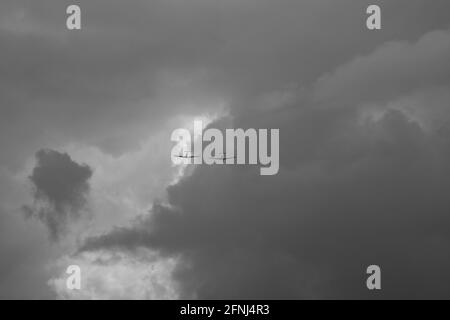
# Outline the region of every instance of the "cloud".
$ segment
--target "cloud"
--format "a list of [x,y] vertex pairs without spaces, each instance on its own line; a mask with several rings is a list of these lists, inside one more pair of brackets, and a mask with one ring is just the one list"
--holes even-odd
[[[414,44],[390,43],[361,58],[337,68],[335,73],[321,77],[312,89],[316,99],[310,101],[291,93],[286,107],[280,108],[285,102],[280,95],[264,101],[275,106],[253,114],[234,113],[235,127],[280,128],[280,173],[273,177],[259,177],[253,167],[197,167],[194,173],[168,189],[168,205],[155,204],[149,216],[139,220],[130,227],[117,228],[106,234],[88,239],[81,251],[107,250],[133,252],[142,247],[158,250],[163,255],[182,257],[173,274],[180,284],[181,297],[216,298],[371,298],[370,292],[365,288],[365,270],[368,265],[379,264],[391,286],[383,290],[379,296],[386,298],[448,297],[450,293],[443,283],[450,281],[447,275],[437,271],[442,266],[450,266],[450,257],[443,248],[450,236],[444,227],[436,226],[436,220],[443,226],[450,223],[446,214],[450,209],[445,192],[450,185],[449,149],[447,140],[423,127],[421,112],[430,113],[429,106],[436,104],[442,118],[450,115],[442,106],[448,105],[448,95],[442,92],[448,84],[447,51],[448,30],[427,33]],[[379,108],[377,117],[362,118],[366,104]],[[324,106],[345,105],[349,108],[320,108],[322,102]]]
[[[7,280],[15,266],[24,262],[37,267],[39,276],[25,270],[29,276],[11,295],[23,296],[42,287],[42,261],[61,263],[59,271],[68,263],[86,264],[89,293],[81,297],[155,297],[146,287],[146,263],[139,248],[144,247],[176,262],[174,271],[166,275],[179,284],[175,297],[256,298],[374,297],[364,289],[366,265],[380,263],[383,274],[383,297],[448,297],[447,276],[441,271],[449,267],[447,244],[448,139],[424,129],[427,122],[448,118],[448,0],[361,0],[303,0],[235,0],[219,1],[201,0],[133,1],[133,5],[118,0],[78,1],[82,10],[82,30],[73,34],[65,29],[65,3],[48,0],[3,0],[0,5],[0,39],[3,45],[0,86],[0,166],[14,173],[20,172],[37,149],[68,150],[74,161],[59,153],[52,157],[77,172],[61,190],[51,189],[46,182],[38,182],[42,191],[29,211],[60,236],[85,214],[87,197],[94,197],[95,229],[107,232],[99,237],[88,227],[75,237],[92,235],[83,248],[93,256],[66,257],[73,247],[55,257],[27,260],[25,252],[47,248],[42,238],[22,238],[23,231],[6,233],[4,243],[28,242],[21,247],[10,245],[0,248],[10,259],[2,265],[1,282],[12,289],[15,280]],[[280,171],[277,176],[261,178],[254,167],[199,167],[168,190],[168,203],[153,201],[172,178],[166,133],[171,119],[213,113],[225,106],[234,120],[233,127],[280,128]],[[370,33],[365,27],[365,10],[370,3],[382,5],[383,30]],[[78,298],[64,291],[63,271],[51,277],[50,286],[62,298]],[[98,255],[119,249],[121,258],[109,260],[105,268],[96,264]],[[37,164],[48,178],[59,180],[65,173]],[[136,220],[135,214],[154,204],[149,214]],[[96,169],[91,179],[87,169],[81,163],[86,161]],[[169,282],[162,282],[170,290],[160,290],[161,296],[172,296]],[[8,231],[14,224],[6,218],[4,227]],[[156,142],[140,149],[151,136]],[[9,189],[10,184],[2,181],[1,188]],[[367,107],[375,112],[366,117]],[[14,260],[19,250],[24,256]],[[108,233],[110,225],[119,225]],[[124,226],[132,218],[131,227]]]
[[26,206],[25,211],[28,215],[35,217],[42,221],[48,228],[52,239],[57,240],[66,230],[68,223],[78,220],[85,212],[87,203],[87,197],[90,189],[89,182],[93,172],[89,166],[85,165],[81,165],[73,161],[68,154],[46,149],[36,152],[36,164],[30,177],[29,178],[33,185],[35,203],[32,207]]
[[314,95],[317,102],[329,107],[337,105],[344,106],[356,106],[364,102],[386,102],[399,96],[409,94],[418,89],[426,89],[448,83],[450,79],[450,63],[448,57],[450,53],[450,30],[438,30],[423,35],[416,43],[401,42],[397,41],[385,43],[369,55],[359,57],[339,67],[333,72],[322,76],[316,83]]
[[[82,300],[91,299],[97,300],[112,299],[124,299],[128,300],[143,299],[147,300],[158,299],[177,299],[177,289],[176,285],[171,277],[171,273],[175,263],[175,259],[162,259],[145,251],[141,251],[139,256],[133,256],[121,253],[111,253],[105,252],[84,254],[74,257],[65,256],[59,259],[56,264],[61,273],[56,277],[52,277],[48,282],[49,286],[57,293],[57,299],[78,299]],[[81,286],[80,290],[68,290],[66,283],[67,275],[65,272],[67,266],[76,264],[81,268]]]
[[[167,120],[179,114],[197,115],[223,104],[232,105],[235,113],[246,111],[255,96],[262,96],[264,103],[273,99],[263,97],[270,92],[283,92],[287,84],[296,83],[301,87],[312,85],[318,77],[358,55],[363,55],[386,42],[401,39],[412,41],[427,31],[445,28],[447,21],[448,0],[435,0],[431,6],[420,0],[378,1],[326,0],[280,0],[276,4],[269,0],[223,1],[197,0],[187,2],[182,0],[154,1],[136,0],[126,7],[120,0],[77,1],[82,10],[82,32],[74,33],[66,30],[66,3],[43,0],[38,4],[29,0],[5,0],[0,3],[0,39],[4,46],[0,63],[0,70],[3,75],[0,86],[0,143],[12,151],[0,153],[0,162],[15,170],[20,170],[30,153],[42,148],[53,148],[73,142],[85,143],[117,156],[137,148],[148,135],[163,129]],[[368,4],[380,3],[387,14],[382,16],[386,27],[379,33],[368,33],[364,26],[365,10]]]
[[[379,296],[387,298],[412,297],[446,297],[450,293],[444,284],[450,280],[446,274],[438,271],[450,266],[450,257],[442,247],[450,235],[444,226],[450,223],[446,213],[450,208],[446,193],[450,184],[449,152],[439,137],[426,135],[416,123],[409,121],[401,111],[389,111],[381,119],[359,124],[355,114],[345,123],[332,127],[321,140],[313,136],[298,141],[297,149],[291,149],[290,156],[299,158],[295,167],[283,165],[278,176],[261,178],[253,168],[241,167],[217,167],[199,166],[193,174],[168,190],[170,205],[155,205],[147,218],[138,221],[131,227],[118,228],[107,234],[89,239],[82,250],[87,251],[105,250],[131,252],[143,247],[158,251],[164,255],[182,257],[173,275],[181,285],[181,297],[216,298],[371,298],[365,286],[365,268],[371,264],[380,264],[387,284]],[[316,154],[302,157],[309,144],[316,144]],[[285,122],[281,132],[289,126],[303,126],[295,119]],[[317,109],[311,111],[319,120]]]

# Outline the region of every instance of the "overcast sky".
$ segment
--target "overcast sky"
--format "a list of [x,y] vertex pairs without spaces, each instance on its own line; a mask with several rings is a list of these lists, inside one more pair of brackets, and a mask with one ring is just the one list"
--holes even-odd
[[[450,4],[448,0],[135,0],[60,1],[1,0],[0,13],[0,299],[89,299],[266,298],[270,299],[389,298],[450,298],[450,111]],[[192,126],[194,119],[206,121],[216,128],[278,128],[280,132],[280,170],[276,176],[259,176],[259,166],[199,166],[184,168],[171,164],[171,133],[175,128]],[[73,263],[82,268],[82,290],[69,291],[65,286],[66,268]],[[366,288],[366,268],[374,263],[382,269],[382,291],[374,292]],[[382,30],[370,31],[366,28],[366,8],[373,3],[382,8]],[[66,29],[66,6],[77,3],[81,8],[82,30],[70,31]]]

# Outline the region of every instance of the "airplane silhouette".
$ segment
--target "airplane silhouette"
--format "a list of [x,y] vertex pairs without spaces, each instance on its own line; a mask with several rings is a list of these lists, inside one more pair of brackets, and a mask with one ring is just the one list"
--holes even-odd
[[224,155],[220,157],[212,157],[212,159],[216,159],[224,161],[228,159],[234,159],[238,158],[235,156],[231,156],[227,157],[226,154],[222,154]]
[[187,152],[185,152],[185,155],[183,155],[181,154],[176,156],[177,158],[181,158],[188,159],[196,158],[199,156],[193,155],[187,155]]

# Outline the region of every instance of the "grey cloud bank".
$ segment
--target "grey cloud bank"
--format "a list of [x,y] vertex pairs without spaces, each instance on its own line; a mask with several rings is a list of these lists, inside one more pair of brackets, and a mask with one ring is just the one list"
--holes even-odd
[[[179,286],[179,296],[191,298],[449,298],[449,228],[450,138],[442,128],[450,117],[449,0],[352,1],[348,0],[226,0],[216,0],[112,1],[77,1],[83,14],[83,29],[72,34],[64,28],[67,3],[52,1],[6,1],[0,4],[0,39],[3,49],[0,55],[0,173],[11,179],[2,179],[2,190],[14,190],[20,183],[15,178],[25,171],[44,200],[53,210],[39,216],[55,235],[75,222],[86,199],[93,170],[104,183],[115,184],[105,167],[84,166],[72,156],[57,152],[42,153],[36,167],[26,167],[38,149],[66,150],[66,146],[86,146],[108,155],[106,162],[124,158],[142,147],[142,142],[171,125],[170,120],[218,113],[224,106],[232,120],[216,119],[209,127],[221,128],[280,128],[280,164],[277,176],[260,176],[258,168],[243,166],[199,166],[167,188],[167,198],[159,202],[149,199],[150,212],[102,234],[92,234],[78,250],[80,255],[118,251],[139,258],[142,248],[155,250],[163,257],[179,257],[172,276]],[[9,258],[0,263],[1,297],[46,297],[44,265],[56,259],[47,253],[49,246],[42,236],[19,237],[24,227],[8,217],[14,205],[0,207],[2,231],[1,253]],[[375,296],[365,288],[366,268],[372,264],[381,265],[383,290]],[[371,32],[365,28],[365,10],[370,3],[382,7],[383,30]],[[36,267],[16,286],[13,280],[21,277],[10,270],[25,261]],[[133,188],[127,193],[108,198],[108,206],[117,210],[116,202],[133,202]],[[146,175],[150,179],[165,169],[158,166],[136,174],[130,165],[130,177]],[[18,208],[27,201],[19,192],[0,196],[2,203],[13,197]],[[26,257],[28,252],[43,252],[42,259]],[[155,150],[155,155],[170,162],[170,155]],[[170,144],[170,136],[160,142]]]

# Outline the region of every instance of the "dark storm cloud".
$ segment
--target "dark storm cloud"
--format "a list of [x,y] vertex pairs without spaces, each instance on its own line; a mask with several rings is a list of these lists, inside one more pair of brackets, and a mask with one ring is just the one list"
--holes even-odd
[[[383,289],[376,297],[391,298],[450,298],[448,286],[450,279],[445,270],[450,267],[450,256],[445,248],[450,238],[448,230],[450,205],[447,194],[450,183],[450,147],[448,140],[432,131],[426,131],[401,110],[384,108],[378,117],[363,119],[360,105],[379,101],[383,104],[414,92],[424,92],[433,87],[449,87],[450,71],[445,59],[448,49],[449,32],[445,30],[425,35],[412,44],[392,44],[337,69],[334,75],[320,78],[313,88],[319,100],[291,101],[284,107],[270,108],[235,117],[234,127],[280,128],[280,173],[271,177],[260,177],[255,167],[239,167],[201,166],[190,176],[168,189],[170,206],[155,205],[148,217],[137,221],[133,227],[115,229],[111,233],[89,239],[81,250],[134,250],[142,246],[154,249],[166,255],[181,256],[181,261],[175,273],[184,297],[217,298],[370,298],[375,296],[365,288],[366,267],[375,263],[382,267]],[[384,79],[375,70],[386,70],[386,79],[394,88],[382,83],[367,90],[352,90],[353,80],[356,86],[372,81],[373,72],[380,83]],[[423,100],[421,106],[424,112],[434,112],[426,107],[429,101]],[[448,105],[448,96],[441,95],[440,104]],[[330,101],[324,92],[332,92],[335,102]],[[403,83],[391,81],[394,74]]]
[[[117,155],[135,147],[173,115],[201,114],[218,101],[229,103],[235,127],[280,128],[280,173],[274,177],[261,177],[253,167],[200,167],[190,176],[168,189],[170,206],[154,205],[150,218],[139,219],[132,228],[119,228],[106,235],[88,240],[82,250],[118,249],[134,251],[140,245],[182,258],[175,275],[186,297],[217,298],[318,298],[374,297],[365,289],[365,266],[379,263],[383,273],[383,297],[449,297],[446,269],[450,268],[448,224],[449,151],[448,140],[423,130],[402,111],[392,110],[375,119],[361,121],[359,107],[367,102],[383,104],[410,94],[420,97],[422,111],[428,113],[430,100],[448,118],[448,30],[449,0],[356,1],[352,0],[193,0],[77,1],[82,9],[82,32],[65,31],[65,9],[69,1],[13,1],[0,3],[0,39],[3,48],[0,58],[0,146],[0,164],[16,169],[35,150],[49,144],[69,144],[73,142],[96,146]],[[90,171],[58,153],[50,158],[71,170],[36,167],[63,185],[63,191],[52,189],[53,182],[37,182],[44,191],[39,198],[54,208],[77,207],[83,200]],[[382,5],[383,30],[376,32],[366,31],[364,11],[369,3]],[[57,231],[73,213],[53,211],[40,216]],[[68,184],[52,173],[73,172]]]
[[[72,33],[65,28],[65,9],[72,2],[47,0],[37,2],[28,0],[5,0],[0,5],[0,40],[3,45],[0,62],[0,106],[2,110],[0,144],[14,151],[0,154],[1,162],[15,169],[31,151],[43,147],[41,143],[64,143],[76,141],[97,146],[108,152],[117,155],[138,147],[143,138],[161,127],[165,120],[176,114],[198,114],[223,101],[230,103],[235,113],[245,112],[254,97],[272,90],[281,90],[287,85],[309,86],[320,76],[358,55],[369,52],[384,42],[401,39],[414,40],[428,30],[440,29],[448,24],[446,0],[435,0],[431,6],[422,0],[382,1],[283,0],[275,2],[268,0],[176,0],[154,1],[134,0],[125,4],[120,0],[77,1],[82,10],[82,31]],[[380,3],[383,8],[384,32],[370,33],[364,28],[365,9],[369,3]]]
[[41,150],[36,153],[36,165],[29,179],[33,185],[34,189],[35,207],[25,207],[25,212],[34,217],[38,218],[48,227],[51,238],[57,240],[61,234],[65,231],[68,223],[78,219],[85,210],[89,191],[89,180],[92,175],[92,169],[86,165],[81,165],[73,161],[68,154],[52,150]]
[[[215,298],[371,298],[365,286],[365,268],[371,264],[379,264],[383,269],[384,288],[380,296],[387,298],[448,297],[450,293],[446,284],[450,280],[444,271],[450,266],[450,257],[444,248],[449,239],[448,229],[450,204],[446,192],[450,186],[449,146],[438,138],[425,136],[416,123],[409,122],[398,110],[387,113],[382,119],[364,126],[355,125],[351,122],[336,124],[319,139],[312,137],[299,139],[297,147],[289,152],[291,157],[298,157],[296,170],[289,169],[283,163],[279,175],[269,178],[259,176],[257,171],[250,168],[220,167],[199,167],[194,174],[168,190],[171,208],[158,205],[154,207],[148,220],[138,221],[134,228],[121,228],[101,237],[90,239],[82,250],[110,249],[133,250],[141,246],[152,248],[168,255],[183,256],[176,274],[186,297]],[[312,110],[313,116],[296,118],[296,122],[284,121],[284,128],[307,125],[311,117],[323,118]],[[310,144],[315,144],[315,150],[308,150]]]

